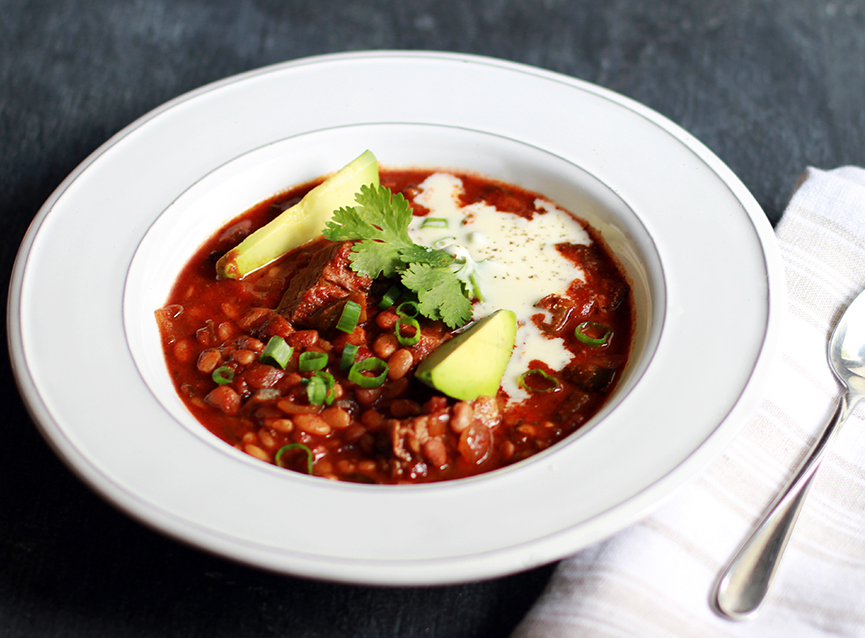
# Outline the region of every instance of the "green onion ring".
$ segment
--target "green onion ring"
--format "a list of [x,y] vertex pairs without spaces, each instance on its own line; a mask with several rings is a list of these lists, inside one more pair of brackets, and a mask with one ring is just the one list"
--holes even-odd
[[[413,346],[419,342],[421,335],[421,331],[419,323],[414,317],[408,316],[399,316],[394,328],[396,336],[400,344],[406,346]],[[401,329],[405,326],[414,328],[414,333],[410,336],[404,336]]]
[[351,367],[355,360],[359,348],[357,345],[350,343],[346,343],[344,347],[339,366],[342,372],[347,372]]
[[320,406],[324,403],[327,391],[324,381],[314,376],[308,379],[304,379],[302,382],[306,387],[306,391],[308,399],[310,405]]
[[335,379],[332,374],[323,371],[315,372],[315,376],[323,380],[326,386],[325,405],[330,406],[335,399],[335,392],[334,388],[335,384]]
[[[558,390],[561,386],[561,382],[555,377],[549,374],[544,370],[540,368],[534,368],[526,371],[521,374],[518,380],[519,386],[530,392],[546,393]],[[544,381],[551,382],[555,384],[554,386],[546,389],[540,388],[533,388],[528,385],[527,380],[530,375],[534,375],[542,377]]]
[[222,366],[215,369],[212,374],[213,381],[219,385],[224,385],[232,382],[234,378],[234,371],[230,368],[226,366]]
[[[372,388],[379,387],[384,383],[389,368],[387,362],[375,357],[370,357],[352,364],[347,377],[350,381],[363,388]],[[368,376],[362,373],[369,371],[379,374],[375,376]]]
[[304,372],[314,371],[323,369],[328,364],[328,357],[327,353],[321,352],[304,352],[299,355],[298,366],[299,371]]
[[444,237],[437,240],[433,242],[432,247],[436,249],[440,249],[449,244],[457,241],[455,236],[447,236],[449,237]]
[[396,309],[396,314],[402,317],[410,317],[415,318],[419,313],[419,308],[417,303],[413,301],[405,301],[399,305]]
[[267,344],[259,357],[259,361],[264,364],[276,366],[284,369],[293,354],[293,348],[289,346],[283,337],[278,336],[274,336],[269,339]]
[[402,289],[397,285],[392,285],[387,291],[378,304],[380,308],[385,309],[390,308],[399,299],[402,294]]
[[441,218],[427,217],[423,219],[420,228],[448,228],[448,220],[445,218]]
[[[609,340],[612,333],[612,329],[605,325],[597,322],[587,321],[579,324],[575,330],[575,337],[581,342],[588,345],[597,346],[605,345]],[[596,338],[589,336],[583,331],[587,329],[598,331],[603,331],[603,336]]]
[[306,385],[307,397],[311,405],[331,405],[335,399],[334,386],[335,380],[331,374],[321,371],[317,371],[312,377],[303,380],[303,384]]
[[471,290],[471,293],[474,298],[483,303],[485,300],[478,284],[475,274],[470,275]]
[[341,331],[351,334],[357,325],[361,314],[361,306],[357,302],[351,301],[347,301],[344,306],[340,317],[337,323],[336,328]]
[[309,447],[300,443],[292,443],[283,446],[277,451],[274,460],[275,465],[285,468],[286,467],[280,463],[281,459],[284,454],[292,450],[301,450],[305,452],[307,459],[307,472],[309,475],[313,475],[313,453]]

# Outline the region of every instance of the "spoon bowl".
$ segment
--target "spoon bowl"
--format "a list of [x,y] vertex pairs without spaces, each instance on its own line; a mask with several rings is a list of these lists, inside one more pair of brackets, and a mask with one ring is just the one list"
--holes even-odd
[[865,293],[860,293],[842,316],[830,340],[828,353],[830,366],[837,377],[846,385],[854,388],[861,393],[865,393]]
[[724,569],[714,589],[712,603],[715,610],[721,615],[733,620],[744,620],[753,616],[761,606],[767,594],[813,479],[833,439],[856,405],[865,395],[865,290],[850,303],[838,322],[828,343],[828,359],[830,367],[844,388],[835,413],[802,462],[787,485],[768,509],[755,529]]

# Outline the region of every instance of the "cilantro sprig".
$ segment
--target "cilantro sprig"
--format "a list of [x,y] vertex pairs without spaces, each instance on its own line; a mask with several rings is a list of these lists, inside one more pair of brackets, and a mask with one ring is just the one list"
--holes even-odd
[[462,326],[472,318],[471,295],[475,292],[475,287],[460,276],[460,266],[451,255],[444,251],[415,244],[408,234],[408,228],[412,218],[412,209],[402,193],[394,194],[385,186],[363,186],[356,196],[357,206],[338,209],[322,231],[324,237],[333,241],[355,241],[350,257],[353,269],[372,278],[399,278],[403,286],[417,295],[419,313],[431,319],[440,319],[451,328]]

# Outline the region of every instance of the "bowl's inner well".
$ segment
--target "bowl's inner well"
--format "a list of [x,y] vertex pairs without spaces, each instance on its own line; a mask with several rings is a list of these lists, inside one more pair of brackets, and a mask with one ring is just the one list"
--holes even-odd
[[286,139],[245,154],[197,181],[157,218],[139,246],[129,269],[124,296],[124,323],[129,347],[144,381],[173,418],[211,444],[222,445],[188,411],[176,393],[166,367],[154,313],[164,303],[177,276],[193,251],[224,223],[277,192],[335,170],[367,148],[373,151],[383,166],[446,169],[474,172],[539,193],[592,224],[603,236],[629,277],[634,295],[635,321],[633,347],[626,371],[606,406],[585,426],[579,429],[575,436],[591,427],[616,407],[643,374],[659,339],[665,301],[663,273],[656,247],[637,216],[620,197],[594,177],[564,159],[518,141],[475,131],[433,125],[381,124],[335,128]]

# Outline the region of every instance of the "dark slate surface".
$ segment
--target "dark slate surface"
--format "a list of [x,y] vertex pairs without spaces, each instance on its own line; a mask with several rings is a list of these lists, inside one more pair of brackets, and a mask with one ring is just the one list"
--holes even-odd
[[[0,267],[7,280],[20,239],[42,203],[73,168],[115,132],[164,101],[209,82],[264,65],[316,54],[367,49],[434,49],[487,55],[531,64],[591,81],[643,102],[690,131],[723,159],[752,191],[771,221],[777,222],[797,176],[808,164],[824,168],[865,162],[865,3],[859,1],[625,0],[486,0],[451,2],[432,0],[208,2],[204,0],[67,0],[0,0]],[[5,416],[0,449],[0,635],[15,638],[57,636],[195,637],[286,636],[321,637],[506,636],[546,585],[552,566],[497,580],[451,587],[386,589],[345,586],[288,578],[243,567],[177,544],[126,518],[90,492],[60,463],[36,432],[16,391],[7,357],[1,369]]]

